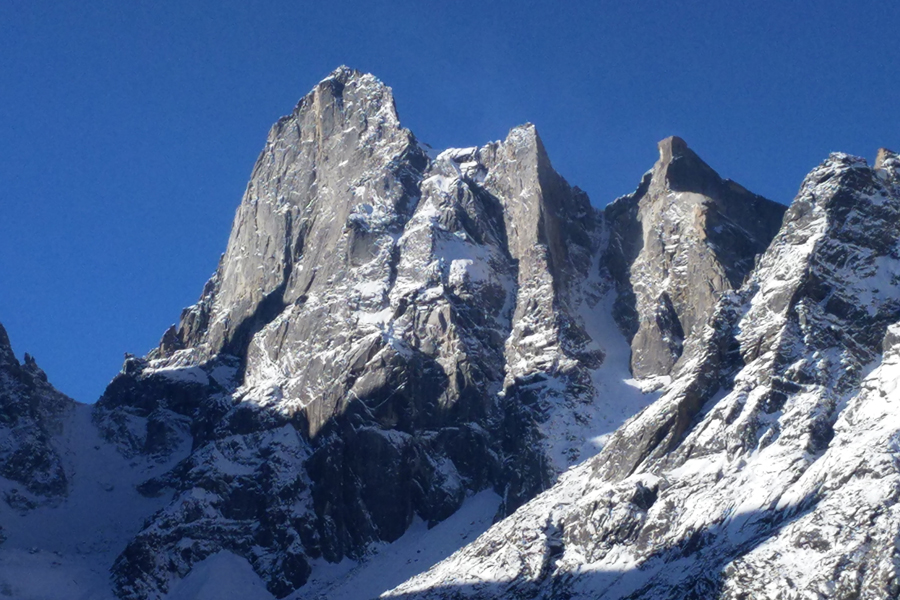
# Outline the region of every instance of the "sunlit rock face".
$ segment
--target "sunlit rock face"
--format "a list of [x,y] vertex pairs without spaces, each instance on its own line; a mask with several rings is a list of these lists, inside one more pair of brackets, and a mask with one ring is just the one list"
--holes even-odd
[[753,268],[756,257],[764,252],[780,226],[785,207],[754,194],[732,181],[722,179],[679,138],[671,137],[659,143],[660,158],[633,194],[620,198],[604,209],[611,231],[611,241],[604,260],[618,284],[619,292],[615,316],[621,328],[631,341],[632,353],[631,366],[635,376],[641,378],[669,375],[682,355],[687,340],[701,331],[722,293],[739,288]]
[[598,456],[565,474],[557,484],[446,561],[387,595],[406,598],[795,598],[890,598],[899,595],[896,540],[900,530],[900,470],[898,464],[900,357],[900,161],[894,153],[881,151],[873,169],[860,158],[835,153],[809,174],[784,218],[782,227],[742,287],[721,297],[671,384],[655,403],[619,430]]
[[555,173],[534,125],[513,128],[504,141],[428,156],[411,133],[400,126],[390,89],[374,77],[340,67],[273,127],[236,215],[228,248],[199,300],[146,358],[130,358],[97,405],[94,421],[123,454],[167,460],[187,442],[193,450],[177,467],[139,487],[148,496],[174,493],[173,500],[130,541],[113,568],[119,595],[136,598],[162,594],[197,563],[222,549],[246,558],[278,598],[304,586],[316,562],[361,558],[374,543],[396,541],[417,517],[431,524],[445,520],[474,492],[493,488],[502,498],[498,517],[507,514],[554,482],[560,471],[598,451],[600,438],[647,403],[636,389],[624,400],[612,392],[597,406],[607,350],[591,325],[613,287],[598,266],[604,242],[603,219],[584,194]]

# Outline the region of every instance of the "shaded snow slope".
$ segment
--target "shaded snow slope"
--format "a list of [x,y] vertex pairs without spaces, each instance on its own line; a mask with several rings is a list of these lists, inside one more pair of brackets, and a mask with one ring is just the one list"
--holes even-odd
[[309,584],[295,594],[296,599],[323,600],[355,600],[375,597],[446,558],[469,541],[473,540],[489,528],[500,504],[500,498],[491,491],[483,491],[466,500],[458,511],[432,528],[419,519],[395,542],[372,547],[370,554],[358,562],[347,560],[336,565],[320,564]]
[[[61,458],[68,482],[68,494],[52,503],[45,503],[29,509],[0,502],[0,519],[6,539],[0,548],[0,593],[20,599],[113,598],[109,569],[118,554],[124,550],[129,539],[139,531],[145,519],[168,501],[168,497],[149,499],[139,495],[134,486],[148,478],[165,471],[174,463],[158,463],[141,458],[128,459],[103,438],[91,419],[92,406],[74,404],[61,419],[61,431],[53,439],[54,448]],[[5,494],[17,484],[0,478],[0,484]],[[186,455],[188,448],[183,446],[173,459]]]

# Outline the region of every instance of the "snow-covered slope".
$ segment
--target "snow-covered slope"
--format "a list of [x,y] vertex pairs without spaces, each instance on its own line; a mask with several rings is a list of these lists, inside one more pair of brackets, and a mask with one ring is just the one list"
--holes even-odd
[[0,596],[22,599],[113,598],[108,569],[129,539],[139,531],[144,520],[168,500],[167,496],[149,500],[136,491],[137,484],[164,471],[189,452],[189,447],[174,448],[169,462],[158,462],[142,456],[128,458],[106,440],[92,420],[92,407],[78,404],[55,390],[28,354],[24,365],[19,365],[0,326],[0,390],[3,445],[0,514],[2,541],[0,548]]
[[565,474],[557,484],[446,561],[386,595],[414,598],[795,598],[897,598],[900,483],[897,456],[900,427],[897,417],[900,302],[900,195],[897,155],[882,151],[874,169],[858,158],[836,153],[807,177],[779,232],[746,285],[722,299],[697,343],[696,351],[660,399],[618,431],[600,455]]

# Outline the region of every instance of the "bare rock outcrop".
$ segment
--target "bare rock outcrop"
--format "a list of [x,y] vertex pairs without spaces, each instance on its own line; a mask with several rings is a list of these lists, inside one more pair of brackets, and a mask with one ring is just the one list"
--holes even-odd
[[621,291],[616,308],[616,318],[632,345],[632,370],[638,378],[670,375],[683,353],[686,341],[700,331],[723,293],[740,287],[754,266],[754,261],[768,246],[780,226],[785,207],[754,194],[732,181],[722,179],[679,138],[669,137],[659,143],[660,158],[633,194],[620,198],[604,210],[611,232],[606,262]]

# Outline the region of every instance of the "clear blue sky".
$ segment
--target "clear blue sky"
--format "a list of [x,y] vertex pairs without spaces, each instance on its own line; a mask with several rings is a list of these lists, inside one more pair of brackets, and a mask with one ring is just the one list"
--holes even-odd
[[504,137],[510,127],[529,120],[537,125],[557,169],[601,206],[634,188],[656,157],[656,141],[677,133],[723,175],[777,201],[790,202],[806,172],[835,150],[873,158],[878,146],[900,148],[900,60],[900,7],[885,1],[696,2],[668,1],[499,2],[483,1],[312,2],[155,0],[59,2],[4,0],[0,4],[0,321],[7,327],[18,355],[33,353],[57,387],[81,401],[94,402],[121,365],[123,352],[145,354],[186,306],[195,301],[225,247],[233,215],[270,125],[340,63],[375,74],[393,88],[403,123],[433,147],[469,146]]

